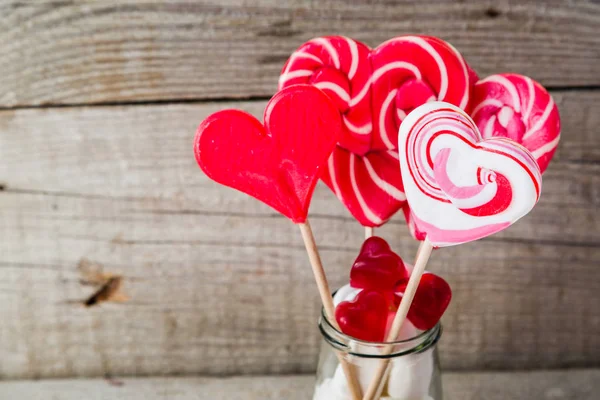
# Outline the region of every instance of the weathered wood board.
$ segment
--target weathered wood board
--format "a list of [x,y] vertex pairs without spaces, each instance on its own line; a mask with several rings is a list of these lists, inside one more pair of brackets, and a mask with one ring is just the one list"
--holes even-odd
[[[318,298],[297,228],[258,202],[208,181],[194,163],[191,147],[193,132],[200,119],[221,108],[240,107],[259,115],[265,103],[257,102],[62,108],[0,111],[0,369],[0,378],[25,378],[124,375],[301,373],[314,371],[319,339],[317,328]],[[600,224],[597,214],[600,197],[600,136],[594,133],[600,122],[600,93],[593,91],[561,91],[553,92],[564,118],[563,140],[555,161],[544,176],[544,195],[533,213],[503,233],[482,241],[435,252],[430,268],[448,279],[456,294],[446,317],[441,353],[445,369],[492,369],[597,366],[600,359],[600,317],[596,311],[600,296]],[[312,222],[332,286],[343,284],[361,241],[362,231],[324,186],[318,187],[311,210]],[[129,302],[86,308],[78,304],[97,289],[81,283],[80,263],[86,259],[103,265],[105,272],[122,275]],[[399,216],[380,231],[402,255],[410,259],[417,249]]]
[[261,1],[223,0],[190,1],[186,0],[66,1],[43,0],[37,1],[3,0],[0,6],[0,107],[48,104],[82,104],[104,102],[137,102],[144,101],[269,96],[274,92],[280,69],[291,52],[306,40],[322,35],[343,34],[375,46],[391,37],[403,34],[422,33],[441,37],[453,43],[482,76],[493,73],[513,71],[529,75],[547,85],[555,87],[600,86],[600,5],[597,1],[531,0],[462,1],[448,0],[349,1],[343,0],[265,0]]
[[[311,397],[314,385],[314,376],[299,375],[301,376],[265,376],[220,378],[170,378],[73,380],[0,382],[0,397],[10,399],[17,398],[37,400],[47,399],[60,400],[167,400],[230,400],[234,399],[255,400],[305,400]],[[444,400],[537,400],[545,399],[558,400],[596,400],[600,387],[600,370],[568,370],[566,371],[544,371],[509,373],[448,373],[443,375]]]

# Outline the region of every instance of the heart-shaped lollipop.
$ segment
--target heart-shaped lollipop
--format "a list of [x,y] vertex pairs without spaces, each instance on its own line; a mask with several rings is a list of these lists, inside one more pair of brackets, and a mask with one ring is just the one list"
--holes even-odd
[[310,40],[293,53],[285,65],[279,80],[280,88],[299,83],[312,84],[320,88],[334,100],[343,119],[341,139],[326,167],[322,179],[359,222],[366,227],[373,227],[382,225],[407,202],[398,168],[397,131],[402,121],[411,110],[427,101],[438,100],[452,103],[463,108],[468,108],[472,86],[477,78],[458,51],[444,41],[434,37],[418,35],[407,35],[391,39],[372,50],[364,44],[349,38],[340,36],[323,37]]
[[506,228],[530,211],[539,199],[541,188],[541,174],[538,165],[530,152],[514,141],[504,138],[483,139],[476,125],[464,111],[450,104],[442,102],[432,102],[415,109],[404,121],[400,128],[399,141],[400,167],[411,212],[411,218],[419,231],[424,232],[432,245],[438,247],[454,245],[482,238]]
[[[225,110],[211,115],[200,124],[194,142],[194,152],[199,166],[214,181],[241,191],[254,197],[272,207],[293,221],[300,229],[327,318],[336,326],[334,306],[326,277],[307,216],[310,200],[322,168],[340,138],[341,118],[332,100],[318,88],[308,85],[297,85],[281,90],[268,103],[264,113],[264,126],[253,116],[238,110]],[[348,363],[344,358],[339,358],[353,399],[361,399],[361,391]]]
[[295,85],[279,91],[269,102],[264,113],[264,127],[254,116],[238,110],[225,110],[211,115],[202,122],[196,133],[194,148],[196,159],[202,170],[213,180],[246,193],[269,205],[289,218],[295,223],[301,223],[306,220],[311,196],[322,169],[339,139],[341,124],[339,113],[332,100],[319,89],[309,85]]

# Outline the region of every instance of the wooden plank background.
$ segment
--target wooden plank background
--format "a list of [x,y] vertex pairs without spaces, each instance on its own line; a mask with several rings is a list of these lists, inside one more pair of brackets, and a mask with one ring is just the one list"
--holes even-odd
[[[314,371],[319,339],[316,327],[319,302],[297,228],[258,202],[208,181],[195,166],[190,145],[198,122],[213,111],[235,106],[260,116],[286,56],[306,39],[328,33],[346,34],[374,45],[392,36],[411,32],[436,34],[454,43],[482,75],[509,70],[526,73],[550,86],[563,118],[563,138],[554,162],[545,175],[542,201],[530,215],[503,233],[481,241],[436,252],[430,268],[450,281],[456,295],[446,317],[441,352],[444,367],[451,370],[589,367],[600,365],[600,274],[600,222],[597,214],[600,198],[600,4],[592,1],[423,1],[419,2],[273,1],[155,2],[58,2],[54,1],[22,2],[10,0],[0,6],[0,194],[0,379],[119,375],[310,373]],[[310,212],[332,286],[343,284],[363,233],[327,188],[319,186]],[[82,283],[82,265],[98,263],[105,272],[122,275],[130,302],[85,308],[78,304],[96,289]],[[416,250],[399,215],[380,232],[409,260]]]
[[454,44],[482,76],[501,71],[516,71],[534,77],[549,86],[600,86],[600,66],[598,62],[600,10],[596,1],[533,0],[458,1],[452,0],[349,1],[345,0],[265,0],[259,1],[227,0],[190,1],[179,0],[71,1],[42,0],[33,2],[6,0],[0,6],[0,72],[0,104],[9,107],[20,105],[194,99],[270,96],[276,88],[276,78],[284,62],[293,50],[312,37],[330,34],[344,34],[374,46],[396,35],[404,33],[424,33],[444,38]]

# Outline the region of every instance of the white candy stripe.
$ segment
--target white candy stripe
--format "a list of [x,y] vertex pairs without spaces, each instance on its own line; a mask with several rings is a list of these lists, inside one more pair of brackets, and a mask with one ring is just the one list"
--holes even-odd
[[526,80],[528,91],[528,102],[526,108],[523,113],[522,116],[523,120],[526,121],[529,119],[533,106],[535,99],[535,90],[534,85],[532,79],[528,77],[524,77],[525,82]]
[[294,61],[297,59],[303,58],[312,60],[320,64],[323,64],[323,61],[314,55],[313,54],[302,51],[297,51],[293,53],[292,53],[284,71],[283,70],[282,74],[287,74],[294,64],[293,60]]
[[352,153],[350,155],[350,178],[353,191],[366,218],[374,224],[379,225],[384,222],[376,215],[373,212],[368,206],[365,201],[358,187],[356,180],[356,173],[355,171],[356,167],[355,163],[356,155]]
[[382,104],[379,115],[379,130],[381,134],[381,138],[384,143],[388,149],[394,149],[394,146],[390,139],[385,126],[385,121],[388,110],[392,101],[395,97],[398,89],[392,89],[388,94],[388,95]]
[[360,127],[353,124],[347,119],[346,115],[344,115],[343,118],[345,124],[348,129],[353,132],[357,134],[365,135],[371,133],[372,131],[372,123],[368,123]]
[[308,70],[295,70],[297,71],[288,72],[281,75],[280,74],[279,80],[279,84],[280,86],[284,84],[289,80],[301,77],[307,77],[312,75],[314,71]]
[[400,121],[401,121],[405,119],[407,115],[405,111],[401,109],[397,108],[396,111],[397,116]]
[[358,68],[359,60],[359,56],[357,43],[353,40],[349,38],[345,37],[344,38],[347,42],[350,50],[351,58],[351,62],[350,69],[348,73],[348,77],[351,81],[354,77]]
[[413,36],[406,36],[401,38],[402,41],[407,41],[412,42],[419,45],[428,53],[433,57],[437,64],[440,72],[440,89],[438,95],[438,99],[443,100],[447,94],[449,79],[446,66],[441,56],[427,41],[422,38]]
[[339,56],[336,50],[327,39],[323,38],[317,38],[311,41],[324,47],[330,55],[333,61],[335,68],[339,70],[340,68],[340,63]]
[[500,100],[494,99],[486,99],[477,105],[473,111],[471,113],[472,117],[475,119],[477,114],[483,107],[490,106],[495,106],[499,108],[500,108],[504,105]]
[[321,81],[321,82],[314,83],[316,87],[322,90],[329,90],[333,92],[343,100],[343,101],[348,102],[350,101],[350,94],[343,89],[343,88],[336,84],[332,82],[325,81]]
[[551,151],[556,148],[560,140],[560,133],[553,141],[548,143],[544,145],[532,152],[532,154],[537,160],[545,154]]
[[393,150],[389,150],[388,152],[387,150],[387,154],[396,159],[397,160],[399,160],[399,155],[397,151]]
[[463,69],[465,81],[465,89],[463,92],[463,99],[462,97],[459,107],[464,110],[467,106],[469,101],[469,92],[470,94],[469,85],[469,78],[468,69],[465,61],[463,57],[453,45],[449,43],[447,44],[453,51],[457,57],[460,62]]
[[516,88],[506,77],[499,75],[492,75],[480,81],[476,84],[479,85],[486,83],[496,83],[504,86],[509,93],[512,99],[513,104],[512,107],[517,113],[521,112],[520,98]]
[[331,184],[332,184],[334,193],[335,193],[336,197],[343,199],[336,177],[335,170],[335,162],[334,164],[335,150],[331,155],[328,160],[328,166]]
[[363,159],[368,173],[371,178],[376,184],[380,188],[386,193],[395,199],[399,201],[406,201],[406,195],[396,187],[383,180],[382,178],[378,176],[375,170],[369,160],[365,156]]
[[369,78],[365,84],[361,89],[358,94],[351,99],[349,104],[351,108],[352,107],[356,105],[364,99],[371,85],[371,79]]
[[551,97],[541,117],[536,121],[535,125],[524,134],[521,141],[524,141],[544,126],[550,114],[554,107],[554,102]]
[[487,139],[492,137],[494,132],[494,125],[496,121],[496,115],[492,115],[485,126],[483,131],[482,133],[483,137]]
[[376,82],[381,76],[390,71],[398,69],[404,69],[408,70],[413,73],[418,80],[422,80],[422,75],[419,69],[413,64],[403,61],[398,61],[389,63],[384,66],[379,68],[372,73],[371,80],[372,83]]
[[500,110],[497,114],[498,122],[506,129],[510,121],[514,114],[514,111],[509,107],[504,107],[500,109]]

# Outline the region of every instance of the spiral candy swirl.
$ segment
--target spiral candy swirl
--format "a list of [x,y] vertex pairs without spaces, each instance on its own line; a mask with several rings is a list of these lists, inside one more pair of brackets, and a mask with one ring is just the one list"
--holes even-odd
[[312,84],[321,89],[334,100],[343,118],[343,128],[340,146],[354,153],[364,155],[370,148],[370,136],[372,129],[370,109],[370,69],[368,57],[370,50],[367,46],[352,39],[340,36],[332,36],[313,39],[303,45],[292,54],[284,66],[279,79],[279,89],[296,84]]
[[471,115],[485,138],[498,137],[506,137],[516,141],[524,146],[532,153],[539,165],[542,172],[546,169],[557,148],[560,138],[560,119],[557,107],[549,93],[538,83],[528,77],[516,74],[497,74],[488,77],[477,82],[474,87],[474,97]]
[[483,140],[476,125],[464,111],[448,103],[432,102],[415,109],[401,125],[399,137],[400,164],[407,197],[411,205],[410,218],[417,232],[425,235],[435,247],[449,246],[467,242],[487,236],[506,228],[530,211],[537,202],[541,191],[541,174],[537,162],[526,148],[507,138],[494,138]]

